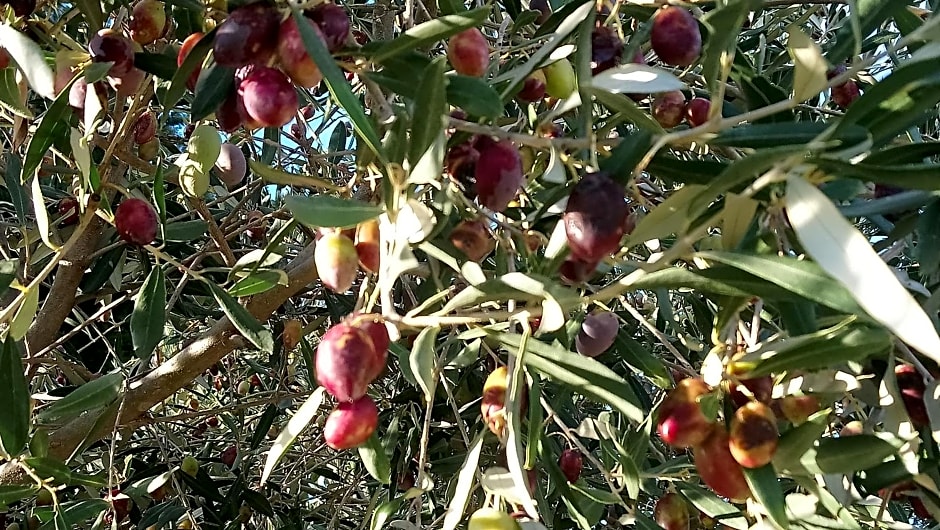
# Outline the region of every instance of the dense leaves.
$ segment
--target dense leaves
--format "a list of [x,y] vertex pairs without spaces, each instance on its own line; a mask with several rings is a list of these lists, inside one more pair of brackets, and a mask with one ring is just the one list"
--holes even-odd
[[938,188],[940,180],[936,2],[792,2],[747,0],[683,3],[500,0],[492,4],[244,1],[17,2],[0,3],[1,245],[0,250],[0,523],[20,528],[467,528],[705,530],[928,527],[940,514],[940,393]]

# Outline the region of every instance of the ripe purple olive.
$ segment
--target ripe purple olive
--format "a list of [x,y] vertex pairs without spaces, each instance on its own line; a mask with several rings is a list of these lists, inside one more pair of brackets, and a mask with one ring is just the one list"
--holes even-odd
[[579,478],[583,468],[583,458],[581,452],[577,450],[567,449],[562,452],[559,458],[558,464],[564,476],[569,483],[575,483]]
[[709,393],[710,389],[702,378],[686,378],[678,382],[675,388],[668,393],[659,408],[657,423],[657,433],[664,442],[676,448],[686,448],[695,446],[703,442],[713,429],[713,425],[702,412],[698,402],[699,398]]
[[926,384],[923,378],[912,365],[902,365],[900,364],[895,366],[895,373],[897,384],[901,394],[902,401],[913,426],[917,428],[925,427],[930,425],[929,417],[927,413],[925,401]]
[[342,48],[350,33],[350,22],[349,17],[344,9],[340,6],[333,3],[322,3],[306,13],[315,23],[319,30],[321,30],[327,47],[330,52],[334,52]]
[[354,401],[340,403],[328,417],[323,430],[325,441],[331,448],[339,450],[354,448],[366,442],[376,430],[378,423],[378,410],[373,400],[366,395]]
[[604,26],[599,26],[594,28],[591,39],[592,45],[592,74],[595,75],[620,64],[622,58],[624,43],[614,29]]
[[595,357],[603,353],[612,346],[617,335],[619,324],[619,319],[614,313],[607,311],[589,314],[582,323],[581,329],[576,337],[576,350],[581,354],[590,357]]
[[694,16],[686,8],[675,6],[667,6],[656,13],[651,30],[651,44],[658,57],[666,64],[681,67],[689,66],[695,62],[701,54],[702,46],[702,39],[700,29]]
[[691,99],[686,106],[686,113],[685,118],[688,124],[693,127],[697,127],[702,125],[708,120],[711,104],[709,99],[697,97]]
[[121,239],[131,244],[138,245],[145,245],[150,243],[156,238],[158,225],[157,213],[150,204],[141,199],[133,198],[128,198],[121,202],[114,215],[115,226]]
[[476,28],[469,28],[451,37],[448,42],[447,55],[449,62],[459,74],[474,77],[480,77],[484,76],[489,65],[489,45],[484,35]]
[[240,185],[244,179],[247,172],[247,162],[244,154],[239,147],[227,142],[221,145],[219,157],[215,163],[215,168],[220,178],[228,189],[232,189]]
[[[319,84],[322,79],[322,75],[318,66],[309,55],[302,40],[296,20],[291,17],[286,19],[281,23],[279,39],[277,46],[277,52],[280,64],[284,70],[297,85],[307,88],[311,88]],[[314,31],[321,41],[325,41],[324,35],[316,24],[310,24]]]
[[659,94],[654,98],[651,111],[654,118],[663,128],[671,128],[680,124],[686,115],[686,99],[684,95],[681,91],[672,91]]
[[546,78],[544,74],[541,70],[536,70],[526,78],[520,91],[518,92],[516,97],[523,102],[535,102],[544,98],[546,93]]
[[565,283],[571,285],[577,285],[591,278],[596,270],[599,261],[584,261],[573,256],[569,256],[562,264],[559,269],[559,277]]
[[109,71],[110,75],[119,76],[129,73],[134,63],[134,50],[131,41],[111,29],[102,29],[89,41],[89,52],[93,62],[105,63],[109,62],[113,63]]
[[569,247],[573,257],[585,263],[596,263],[619,248],[621,239],[625,232],[629,210],[625,197],[625,189],[604,173],[592,173],[586,175],[576,184],[569,197],[563,220]]
[[374,379],[376,354],[371,338],[364,330],[344,323],[340,323],[330,328],[322,338],[317,350],[315,358],[317,382],[340,402],[354,401],[365,395],[368,386]]
[[688,530],[690,526],[690,517],[688,505],[682,497],[675,493],[667,493],[660,498],[655,505],[654,510],[654,519],[659,526],[665,530]]
[[250,64],[264,65],[274,56],[278,40],[278,30],[281,18],[277,8],[265,1],[250,4],[234,9],[217,28],[213,47],[215,60],[219,65],[236,68]]
[[263,127],[279,127],[288,123],[294,116],[298,109],[298,102],[297,95],[292,84],[285,74],[276,69],[265,67],[255,67],[238,86],[238,94],[241,99],[247,116]]

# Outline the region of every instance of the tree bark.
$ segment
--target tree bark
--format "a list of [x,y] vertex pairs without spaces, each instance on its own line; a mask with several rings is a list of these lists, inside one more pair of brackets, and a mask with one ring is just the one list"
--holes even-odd
[[[49,457],[67,459],[80,445],[92,443],[109,435],[115,427],[128,424],[159,403],[190,383],[212,365],[245,343],[227,318],[222,318],[198,339],[171,358],[138,380],[131,383],[122,396],[123,406],[119,418],[117,409],[104,414],[83,414],[49,434]],[[303,289],[318,277],[313,258],[314,243],[310,243],[287,267],[288,284],[262,293],[252,298],[246,306],[250,313],[263,322],[289,298]],[[21,482],[27,477],[17,469],[10,465],[0,468],[0,485]]]
[[55,271],[55,275],[51,288],[27,333],[26,344],[29,352],[34,353],[45,348],[57,338],[59,329],[73,308],[78,287],[90,262],[90,258],[97,249],[105,224],[101,218],[95,216],[75,244],[61,259]]

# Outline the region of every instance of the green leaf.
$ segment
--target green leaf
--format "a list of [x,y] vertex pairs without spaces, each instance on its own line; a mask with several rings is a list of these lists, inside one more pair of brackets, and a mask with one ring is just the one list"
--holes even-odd
[[789,529],[789,521],[786,511],[786,500],[776,474],[772,465],[769,464],[757,469],[743,468],[745,478],[755,499],[763,505],[772,521],[780,528],[784,530]]
[[382,63],[384,59],[392,57],[411,50],[420,49],[456,34],[464,30],[481,25],[487,18],[491,10],[489,6],[456,14],[441,16],[413,27],[392,41],[378,41],[370,43],[363,47],[362,51],[367,54],[371,54],[376,62]]
[[824,269],[814,262],[775,255],[762,255],[715,251],[706,251],[696,254],[701,258],[730,266],[777,285],[803,297],[847,314],[855,314],[860,315],[864,313],[858,306],[850,292],[832,278]]
[[760,9],[761,2],[754,0],[744,0],[719,4],[717,8],[709,12],[702,18],[701,22],[708,30],[708,37],[703,48],[702,73],[707,85],[707,91],[711,94],[718,93],[720,84],[725,82],[723,63],[732,63],[741,29],[749,12]]
[[312,175],[305,175],[288,173],[278,169],[273,168],[261,162],[249,159],[248,163],[251,170],[265,181],[271,183],[292,186],[296,186],[308,188],[320,188],[332,191],[337,191],[343,188],[328,181]]
[[19,340],[25,337],[29,328],[33,322],[39,305],[39,289],[37,285],[25,292],[23,300],[20,306],[15,313],[11,321],[6,335],[14,340]]
[[234,68],[214,64],[202,70],[198,79],[191,108],[192,120],[195,122],[209,115],[217,110],[227,95],[234,89]]
[[871,246],[869,239],[844,218],[830,200],[820,191],[797,173],[791,173],[787,179],[786,201],[788,218],[804,249],[831,276],[847,288],[861,307],[874,319],[889,329],[899,338],[935,361],[940,362],[940,339],[933,324],[920,305],[900,282],[894,272]]
[[[750,148],[772,148],[784,145],[792,145],[797,144],[803,146],[805,151],[805,145],[830,128],[832,125],[822,122],[793,122],[793,123],[757,124],[749,124],[741,125],[722,131],[708,142],[711,145]],[[847,127],[840,131],[839,135],[827,139],[837,145],[850,146],[866,141],[868,137],[868,131],[862,127],[856,125]]]
[[50,478],[54,479],[56,483],[74,486],[104,487],[108,482],[107,477],[73,472],[70,468],[60,461],[53,458],[31,457],[23,460],[35,473],[40,478],[44,480]]
[[645,275],[631,285],[631,289],[639,289],[653,290],[661,288],[676,289],[682,288],[728,296],[748,298],[754,296],[771,299],[802,300],[799,296],[770,282],[747,273],[737,268],[717,264],[706,269],[696,270],[672,267],[653,272]]
[[906,188],[930,190],[940,190],[940,165],[933,163],[919,163],[888,165],[870,163],[868,160],[856,163],[834,159],[816,157],[808,160],[820,169],[832,175],[842,178],[850,178]]
[[854,436],[821,439],[817,447],[809,452],[802,458],[802,462],[812,471],[823,473],[843,474],[870,468],[882,463],[891,456],[897,454],[897,449],[890,443],[874,435],[863,434]]
[[807,422],[793,428],[782,434],[779,440],[773,463],[776,468],[782,471],[795,471],[801,469],[800,461],[804,454],[813,449],[816,441],[820,439],[828,428],[828,415],[818,414],[810,417]]
[[30,422],[30,397],[19,349],[11,338],[7,337],[0,349],[0,401],[3,405],[3,414],[0,414],[0,446],[5,454],[11,457],[17,456],[27,444]]
[[260,481],[262,485],[266,482],[274,468],[297,438],[314,418],[324,399],[325,391],[322,387],[318,387],[305,401],[288,422],[286,427],[280,432],[275,440],[271,449],[268,453]]
[[30,485],[0,485],[0,505],[8,505],[23,499],[34,496],[39,490],[38,486],[34,484]]
[[445,97],[445,90],[446,82],[444,74],[447,63],[443,57],[439,57],[427,66],[418,81],[418,89],[412,109],[412,124],[408,158],[412,168],[432,144],[444,128],[444,118],[447,108]]
[[672,380],[666,367],[659,357],[655,356],[641,344],[632,338],[626,329],[621,328],[614,342],[614,349],[627,365],[633,370],[644,375],[650,379],[658,386],[664,389],[671,388]]
[[20,180],[22,169],[21,161],[16,152],[8,151],[5,155],[6,170],[4,173],[4,182],[9,193],[20,226],[25,226],[27,213],[30,207],[30,200]]
[[361,446],[357,449],[364,466],[371,476],[383,484],[390,484],[391,480],[391,464],[387,455],[376,432],[373,432],[369,439]]
[[910,126],[924,120],[926,111],[933,109],[940,100],[940,72],[936,67],[936,58],[923,60],[911,60],[903,63],[888,76],[866,90],[860,98],[853,102],[839,122],[835,133],[839,133],[855,123],[870,131],[874,147],[883,145]]
[[70,130],[67,120],[67,113],[70,88],[82,74],[78,74],[66,85],[41,117],[27,145],[26,154],[20,176],[20,181],[25,182],[32,176],[40,165],[44,156],[58,139],[66,138]]
[[270,331],[263,326],[245,307],[239,304],[237,300],[220,287],[210,280],[204,280],[220,307],[238,331],[257,348],[263,352],[272,353],[274,348],[273,337]]
[[627,243],[628,247],[654,239],[682,232],[691,221],[688,214],[690,202],[704,189],[703,185],[689,184],[681,188],[652,210],[649,214],[642,218],[628,238]]
[[694,506],[702,513],[714,519],[718,519],[721,523],[737,530],[748,530],[748,523],[742,512],[707,489],[688,482],[675,482],[676,489]]
[[[525,365],[568,386],[585,396],[610,405],[630,420],[639,423],[643,421],[647,414],[643,409],[628,383],[621,377],[594,359],[573,353],[559,346],[546,344],[537,340],[527,340],[526,345],[526,354],[523,359]],[[510,351],[518,351],[522,339],[521,335],[504,333],[488,332]]]
[[[661,125],[652,118],[649,113],[642,110],[627,96],[622,94],[616,94],[605,90],[588,87],[587,92],[593,96],[598,103],[619,114],[620,117],[628,122],[633,124],[643,131],[654,134],[664,134],[664,130]],[[626,144],[631,145],[627,142],[623,142],[616,148],[619,149]]]
[[829,328],[807,335],[796,336],[767,343],[756,351],[748,353],[740,359],[741,364],[749,367],[748,375],[752,377],[793,370],[806,371],[819,370],[850,361],[861,361],[871,356],[889,352],[892,346],[892,337],[885,329],[858,325],[840,325],[833,328]]
[[457,484],[444,517],[442,530],[455,530],[462,521],[472,489],[474,479],[478,470],[479,461],[484,439],[485,430],[477,435],[469,448],[466,458],[457,476]]
[[164,232],[164,240],[172,242],[186,242],[194,240],[204,236],[208,230],[208,222],[197,218],[196,220],[182,221],[172,223],[165,225]]
[[123,375],[119,372],[113,372],[83,384],[62,399],[53,403],[39,412],[37,418],[44,423],[49,423],[68,418],[76,417],[82,413],[103,408],[114,402],[118,397],[124,381]]
[[0,296],[6,292],[13,281],[16,278],[17,262],[13,260],[0,260]]
[[736,530],[747,530],[749,525],[743,514],[733,506],[720,498],[715,494],[689,482],[678,481],[674,483],[680,493],[697,509],[709,517],[720,520],[721,524]]
[[346,228],[353,227],[364,221],[376,218],[385,211],[380,207],[375,206],[353,199],[344,199],[328,195],[318,195],[304,196],[292,195],[285,198],[285,204],[288,209],[298,221],[313,227],[329,227]]
[[[56,99],[54,83],[54,73],[47,63],[43,52],[38,44],[19,31],[7,24],[0,24],[0,41],[8,54],[15,60],[18,67],[23,73],[32,89],[41,96],[51,100]],[[64,91],[67,97],[68,92]]]
[[158,53],[136,52],[134,63],[135,67],[145,72],[152,74],[160,79],[171,80],[175,74],[178,68],[176,57],[166,54]]
[[35,119],[32,113],[22,100],[20,92],[16,82],[16,70],[12,68],[0,69],[0,105],[8,110],[12,113],[29,120]]
[[687,85],[670,72],[656,67],[642,64],[629,63],[604,70],[592,78],[591,85],[594,88],[617,94],[644,94],[659,93],[686,89]]
[[793,97],[795,101],[801,102],[816,96],[827,86],[827,74],[828,66],[819,45],[802,31],[796,24],[787,28],[789,35],[787,47],[794,64],[794,93]]
[[498,93],[489,83],[479,78],[460,75],[449,75],[447,79],[446,94],[447,102],[454,106],[461,108],[471,116],[495,118],[502,114],[504,106]]
[[314,30],[309,19],[305,17],[297,6],[292,4],[291,9],[299,30],[305,48],[309,55],[319,67],[327,87],[339,106],[345,110],[354,127],[365,143],[382,162],[386,158],[382,150],[381,142],[370,120],[366,115],[359,100],[353,93],[344,75],[318,35]]
[[414,342],[409,361],[410,368],[424,394],[426,402],[432,401],[436,387],[435,366],[436,362],[435,347],[436,339],[441,329],[438,325],[423,329]]
[[135,355],[142,360],[149,359],[154,350],[163,338],[166,318],[166,290],[163,269],[156,265],[151,270],[143,284],[134,305],[133,312],[130,319],[130,326]]
[[382,530],[388,522],[400,508],[403,502],[402,498],[397,498],[378,505],[373,512],[370,524],[370,530]]
[[243,278],[239,279],[228,291],[231,296],[238,297],[251,296],[271,289],[279,285],[287,286],[288,282],[288,276],[283,270],[277,269],[265,270],[254,271]]
[[110,504],[106,499],[89,499],[63,503],[58,507],[61,509],[56,511],[53,520],[45,522],[38,530],[66,530],[66,529],[83,527],[82,523],[97,516],[109,508]]
[[[192,72],[196,71],[203,63],[214,42],[214,37],[217,27],[204,35],[193,47],[174,75],[166,92],[162,102],[163,108],[174,108],[187,89],[186,84]],[[163,114],[160,125],[162,126],[170,114],[169,112]]]
[[827,59],[833,64],[839,64],[849,57],[855,54],[855,50],[860,46],[855,37],[855,29],[857,25],[859,35],[864,38],[872,33],[875,29],[896,12],[906,9],[906,3],[889,0],[855,0],[849,15],[852,19],[846,21],[839,29],[836,34],[836,43],[828,50]]
[[497,77],[493,82],[500,82],[509,81],[503,91],[503,95],[511,94],[534,70],[541,67],[546,61],[554,50],[563,43],[568,36],[591,15],[595,5],[590,2],[582,2],[576,0],[569,3],[577,6],[554,30],[547,42],[546,42],[522,64]]

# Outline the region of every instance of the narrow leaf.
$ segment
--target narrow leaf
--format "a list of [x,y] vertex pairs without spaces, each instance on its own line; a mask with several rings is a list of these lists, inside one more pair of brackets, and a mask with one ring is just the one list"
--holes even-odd
[[787,213],[793,228],[807,252],[834,278],[845,286],[868,314],[894,332],[898,337],[935,361],[940,362],[940,338],[930,319],[910,293],[903,287],[891,269],[876,253],[866,237],[844,218],[825,195],[795,172],[789,176],[787,190]]
[[226,315],[239,332],[250,342],[261,351],[269,353],[273,352],[274,345],[272,333],[267,329],[234,298],[212,281],[204,280],[206,284]]
[[380,63],[386,58],[393,57],[407,51],[418,49],[449,37],[466,29],[478,26],[486,20],[491,10],[489,6],[457,14],[446,15],[418,25],[410,29],[400,36],[390,42],[384,41],[374,42],[365,46],[363,51],[367,53],[374,53],[373,59]]
[[8,330],[7,335],[15,340],[20,340],[25,337],[36,315],[39,305],[39,288],[37,286],[28,289],[23,295],[23,301],[11,320]]
[[305,17],[297,6],[292,4],[291,9],[307,52],[313,60],[319,67],[329,91],[340,106],[345,110],[359,135],[380,160],[385,158],[379,137],[370,120],[366,115],[358,98],[353,93],[346,79],[322,41],[311,25],[311,21]]
[[686,89],[686,84],[669,72],[652,66],[631,63],[611,68],[600,73],[591,80],[591,87],[602,89],[612,93],[625,94],[645,94],[666,92]]
[[443,530],[455,530],[462,521],[472,489],[474,478],[477,472],[485,431],[481,431],[476,437],[470,447],[465,460],[459,472],[453,498],[451,500],[444,517],[443,524]]
[[445,93],[446,82],[444,72],[447,64],[443,57],[431,62],[423,72],[419,81],[418,90],[412,110],[412,125],[408,159],[412,167],[416,166],[420,158],[432,144],[444,128],[444,116],[447,107]]
[[0,416],[0,446],[9,457],[15,457],[26,445],[29,431],[30,419],[30,398],[20,352],[12,338],[7,337],[0,349],[0,403],[3,403],[4,411]]
[[305,224],[315,227],[329,227],[346,228],[353,227],[364,221],[376,218],[383,212],[382,208],[352,199],[344,199],[327,195],[301,196],[293,195],[285,198],[285,204],[296,219]]
[[[560,382],[565,383],[578,392],[599,402],[608,404],[629,419],[638,423],[643,422],[648,413],[640,405],[629,384],[620,376],[594,359],[570,352],[559,346],[546,344],[536,340],[528,340],[526,347],[526,354],[523,359],[525,365]],[[503,333],[493,333],[494,337],[511,351],[518,351],[522,335]]]
[[437,336],[441,330],[437,325],[423,329],[416,339],[409,360],[410,368],[424,394],[426,401],[432,401],[436,384],[435,377],[435,344]]
[[357,449],[364,466],[371,476],[383,484],[390,484],[391,480],[391,466],[390,461],[375,431],[365,443]]
[[788,48],[795,67],[794,80],[794,101],[804,101],[819,94],[827,85],[826,73],[828,68],[826,60],[822,55],[820,47],[797,26],[791,26],[787,29],[789,33]]
[[67,418],[75,417],[85,412],[105,407],[117,399],[124,381],[123,376],[120,372],[113,372],[82,385],[62,399],[53,403],[39,412],[38,419],[47,423]]
[[786,500],[776,474],[772,465],[769,464],[757,469],[743,469],[746,480],[755,499],[762,504],[773,522],[780,528],[784,530],[789,529],[789,521],[786,511]]
[[297,438],[313,419],[322,404],[325,393],[323,388],[319,387],[312,393],[288,422],[287,426],[277,436],[271,449],[268,453],[260,481],[262,485],[266,482],[274,468]]
[[164,274],[161,267],[155,266],[151,270],[142,286],[135,302],[130,321],[132,340],[136,356],[140,359],[144,360],[148,359],[164,336],[166,293]]
[[54,73],[45,60],[44,54],[38,44],[6,23],[0,25],[0,41],[6,51],[15,61],[24,74],[31,88],[42,97],[52,100],[56,98],[54,83]]

